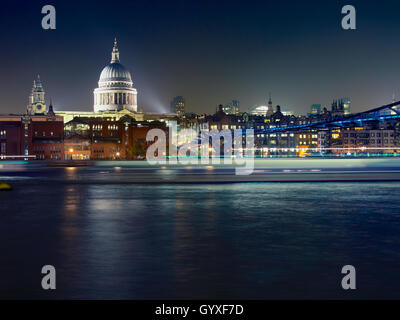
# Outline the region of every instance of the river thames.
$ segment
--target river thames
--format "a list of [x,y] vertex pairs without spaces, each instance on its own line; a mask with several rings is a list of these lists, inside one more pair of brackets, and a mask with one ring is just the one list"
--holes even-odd
[[[74,168],[39,168],[12,172],[0,171],[0,180],[12,183],[13,191],[0,193],[0,299],[283,299],[309,299],[400,298],[400,197],[400,183],[395,181],[204,183],[172,183],[152,184],[125,183],[136,173],[126,170],[94,167]],[[51,264],[57,269],[57,290],[44,291],[41,287],[41,266]],[[350,264],[357,269],[357,290],[344,291],[341,287],[341,267]],[[113,172],[118,172],[119,179],[112,179]]]

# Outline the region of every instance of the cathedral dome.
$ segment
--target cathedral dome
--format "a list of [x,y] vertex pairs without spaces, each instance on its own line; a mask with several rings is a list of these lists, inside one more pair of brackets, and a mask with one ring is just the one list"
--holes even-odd
[[98,84],[98,88],[94,89],[94,112],[130,110],[132,112],[137,112],[137,90],[134,88],[130,72],[120,63],[119,52],[116,39],[115,38],[110,62],[101,72]]
[[118,62],[113,62],[106,66],[102,71],[100,77],[99,82],[119,81],[123,81],[132,82],[130,73],[123,65]]

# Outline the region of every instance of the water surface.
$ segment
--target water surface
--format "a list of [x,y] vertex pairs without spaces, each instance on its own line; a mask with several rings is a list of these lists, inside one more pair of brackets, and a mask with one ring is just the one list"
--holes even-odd
[[[400,298],[400,197],[400,182],[292,183],[180,184],[169,185],[76,183],[57,181],[46,183],[46,177],[76,174],[75,169],[58,168],[15,176],[3,173],[3,179],[13,182],[13,192],[0,193],[0,298],[109,299],[191,299],[206,298],[241,299]],[[347,264],[353,264],[357,270],[357,290],[350,292],[340,289],[341,267]],[[47,264],[55,265],[57,272],[57,290],[49,292],[41,289],[41,267]],[[79,174],[100,175],[100,171],[81,167]]]

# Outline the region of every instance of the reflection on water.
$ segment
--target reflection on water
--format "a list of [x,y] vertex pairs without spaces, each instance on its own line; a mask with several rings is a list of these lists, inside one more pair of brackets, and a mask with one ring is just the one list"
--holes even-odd
[[[38,183],[31,187],[21,181],[15,183],[14,192],[0,195],[2,209],[0,215],[0,298],[121,298],[126,299],[227,298],[398,298],[400,290],[399,266],[400,199],[392,196],[400,191],[400,183],[278,183],[179,185],[119,185]],[[358,290],[350,294],[340,289],[341,266],[352,263],[357,269]],[[45,264],[53,264],[57,270],[57,291],[49,293],[40,289],[40,268]],[[80,171],[67,169],[69,175]],[[97,174],[85,171],[84,175]]]
[[77,186],[73,185],[70,185],[65,188],[64,199],[65,199],[63,208],[67,218],[71,218],[76,217],[78,213],[77,214],[78,209],[80,206],[80,199]]

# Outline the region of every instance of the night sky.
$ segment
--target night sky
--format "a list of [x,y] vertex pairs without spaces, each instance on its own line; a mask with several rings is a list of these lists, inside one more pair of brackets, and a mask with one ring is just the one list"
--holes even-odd
[[[351,97],[353,112],[391,102],[393,91],[400,100],[400,1],[394,1],[256,1],[197,1],[193,0],[183,1],[111,1],[18,1],[2,5],[0,16],[1,62],[1,90],[0,113],[20,113],[25,111],[33,79],[40,73],[46,93],[47,103],[51,97],[56,110],[93,110],[93,92],[103,67],[109,63],[114,37],[118,38],[122,64],[131,71],[134,84],[138,91],[138,106],[145,111],[167,112],[173,96],[182,95],[186,98],[188,111],[199,113],[212,113],[217,105],[235,99],[239,100],[242,112],[254,104],[265,104],[271,91],[273,103],[299,114],[307,113],[312,103],[330,104],[334,98]],[[341,27],[341,7],[352,3],[357,9],[357,30],[344,31]],[[53,4],[57,11],[57,30],[43,30],[41,26],[41,7],[47,4]]]

